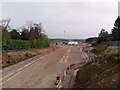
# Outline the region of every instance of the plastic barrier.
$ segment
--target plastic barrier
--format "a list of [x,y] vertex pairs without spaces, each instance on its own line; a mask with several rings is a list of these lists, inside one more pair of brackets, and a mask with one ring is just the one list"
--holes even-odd
[[[66,77],[69,73],[71,70],[76,70],[76,69],[79,69],[80,67],[86,63],[92,60],[93,57],[92,57],[92,55],[91,56],[89,52],[85,53],[86,54],[86,58],[84,58],[85,60],[84,62],[76,63],[76,64],[72,64],[70,65],[65,69],[65,71],[64,71],[63,75],[61,75],[60,80],[58,82],[57,88],[62,88],[64,80],[65,81]],[[87,61],[86,61],[87,60]],[[86,61],[86,62],[85,61]]]
[[72,69],[75,70],[79,68],[80,68],[81,64],[83,64],[81,65],[85,64],[85,62],[79,62],[81,63],[72,64],[67,67],[64,71],[63,76],[62,74],[58,83],[57,88],[62,88],[62,85],[64,81],[66,78],[66,77]]

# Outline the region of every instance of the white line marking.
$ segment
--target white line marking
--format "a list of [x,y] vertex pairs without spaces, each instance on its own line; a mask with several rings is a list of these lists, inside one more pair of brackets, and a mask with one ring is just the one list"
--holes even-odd
[[24,66],[24,68],[32,64],[34,62],[30,63]]
[[13,74],[15,74],[13,72],[9,74],[2,78],[0,78],[0,80],[2,80],[8,77]]
[[59,62],[62,63],[66,63],[68,58],[69,58],[69,54],[70,54],[71,49],[72,48],[68,49],[62,58]]
[[68,55],[65,57],[68,58],[70,56]]
[[19,71],[27,67],[36,62],[38,61],[34,61],[30,63],[29,63],[26,65],[18,69],[17,71]]
[[82,51],[82,48],[80,48],[80,51]]
[[26,67],[22,67],[17,70],[18,71],[19,71],[25,68]]
[[[44,60],[42,61],[40,62],[42,63],[46,61],[48,60]],[[35,64],[33,64],[28,65],[31,66]],[[39,63],[37,62],[39,61],[35,62],[35,63]]]
[[[17,71],[19,71],[29,66],[32,66],[34,62],[37,63],[39,61],[34,61],[18,69]],[[8,80],[12,78],[14,76],[15,76],[21,72],[18,72],[18,73],[9,78]],[[10,73],[10,74],[4,77],[5,78],[15,73]],[[46,60],[41,61],[44,62]]]
[[63,63],[65,58],[65,55],[61,60],[60,62]]
[[86,58],[89,60],[89,58],[87,54],[85,53]]
[[85,56],[83,52],[82,55],[85,60]]
[[43,56],[39,58],[41,59],[45,58],[43,57]]
[[[34,61],[30,63],[29,63],[26,65],[18,69],[17,71],[19,71],[25,68],[29,66],[32,66],[33,63],[37,63],[39,60],[39,59],[38,57],[38,61]],[[8,79],[4,82],[0,84],[0,85],[5,83],[17,75],[21,73],[19,72],[18,73],[14,75]],[[0,79],[1,80],[2,80],[8,77],[13,74],[15,74],[13,72]],[[45,58],[43,55],[41,58]],[[52,54],[52,53],[51,52],[51,54]],[[44,60],[43,61],[44,63]]]
[[65,55],[62,57],[65,58]]
[[[17,71],[19,71],[30,65],[35,62],[36,61],[32,62],[18,69]],[[13,72],[9,74],[2,78],[0,78],[0,80],[2,80],[12,75],[13,74],[15,73]]]
[[66,63],[67,61],[67,59],[65,59],[63,63]]
[[62,60],[61,58],[60,63],[62,63],[64,59],[62,56]]
[[1,85],[7,82],[16,76],[22,72],[20,72],[16,74],[11,77],[5,81],[0,84]]
[[82,53],[83,57],[86,61],[87,63],[89,59],[89,58],[87,54],[86,53]]
[[65,54],[60,61],[61,64],[64,60],[66,56],[65,55],[67,54]]
[[88,56],[85,52],[84,54],[86,57],[87,59],[88,57]]

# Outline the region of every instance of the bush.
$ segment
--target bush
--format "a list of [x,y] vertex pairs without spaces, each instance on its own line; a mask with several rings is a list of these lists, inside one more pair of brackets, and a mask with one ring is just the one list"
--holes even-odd
[[21,40],[7,39],[3,39],[2,44],[2,50],[19,50],[23,49],[36,48],[40,48],[49,47],[49,43],[50,44],[48,39],[47,38],[43,38],[41,39],[27,40]]

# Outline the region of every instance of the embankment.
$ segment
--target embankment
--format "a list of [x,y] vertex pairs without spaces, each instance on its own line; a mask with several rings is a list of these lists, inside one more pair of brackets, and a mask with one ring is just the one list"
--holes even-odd
[[16,51],[12,50],[2,51],[2,67],[4,68],[17,63],[25,60],[32,57],[40,54],[44,54],[52,51],[58,49],[56,48],[60,48],[57,46],[53,46],[55,47],[44,48],[40,49],[42,48],[32,49],[27,49]]
[[79,69],[79,71],[78,71],[76,76],[75,85],[74,87],[77,88],[117,88],[119,87],[120,89],[120,68],[119,70],[120,66],[120,52],[118,48],[119,47],[114,47],[108,46],[110,47],[100,46],[96,46],[94,50],[91,52],[93,52],[98,56],[95,59]]

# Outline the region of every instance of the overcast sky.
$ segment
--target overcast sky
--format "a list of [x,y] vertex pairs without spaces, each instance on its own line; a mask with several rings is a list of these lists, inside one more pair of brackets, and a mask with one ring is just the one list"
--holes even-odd
[[64,36],[64,30],[66,31],[66,35],[65,33],[66,38],[72,39],[75,38],[81,39],[93,36],[97,36],[101,29],[103,28],[110,32],[113,27],[115,21],[118,15],[118,3],[108,2],[55,2],[30,2],[14,2],[8,3],[10,2],[5,2],[3,3],[2,4],[2,17],[3,19],[10,18],[12,20],[10,25],[14,28],[17,28],[23,26],[26,22],[27,21],[32,21],[36,23],[40,23],[41,22],[45,31],[49,38],[63,38]]

